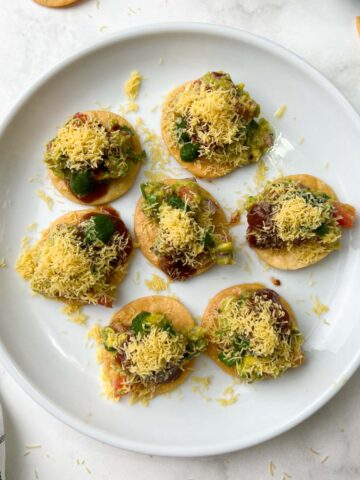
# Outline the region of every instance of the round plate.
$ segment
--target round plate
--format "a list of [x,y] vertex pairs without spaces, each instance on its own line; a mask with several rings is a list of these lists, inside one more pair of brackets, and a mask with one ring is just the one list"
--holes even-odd
[[[34,86],[17,104],[2,127],[0,146],[0,204],[2,211],[0,234],[0,256],[6,257],[9,267],[0,271],[0,300],[2,307],[0,330],[0,359],[26,391],[46,409],[71,426],[101,441],[124,448],[151,454],[193,456],[223,453],[254,445],[283,432],[308,417],[333,396],[358,366],[360,333],[358,281],[360,240],[358,227],[345,233],[342,248],[317,265],[302,271],[282,272],[267,270],[246,246],[237,250],[237,265],[217,267],[205,274],[184,283],[172,283],[169,291],[179,297],[196,317],[200,317],[209,299],[220,290],[233,284],[257,281],[272,287],[271,276],[282,280],[278,290],[293,306],[305,338],[306,363],[277,380],[233,387],[238,396],[236,403],[224,408],[218,401],[232,381],[205,356],[197,361],[195,376],[212,376],[211,388],[204,392],[191,378],[172,395],[157,398],[146,408],[140,405],[129,406],[125,399],[115,405],[102,396],[95,350],[86,345],[86,329],[70,322],[61,311],[61,304],[30,294],[28,286],[14,271],[13,266],[20,251],[20,240],[27,233],[27,225],[37,221],[40,230],[62,213],[79,207],[61,198],[46,179],[42,157],[45,143],[53,136],[57,127],[74,112],[110,105],[115,112],[124,101],[123,84],[133,70],[138,69],[145,77],[138,100],[140,111],[127,116],[131,123],[140,115],[147,126],[160,133],[160,104],[169,90],[210,70],[229,71],[236,82],[244,82],[252,95],[262,106],[262,114],[272,122],[277,133],[276,145],[266,159],[269,179],[284,174],[307,173],[319,176],[333,187],[343,202],[360,206],[360,192],[357,175],[360,146],[360,124],[358,116],[340,93],[314,69],[290,52],[259,37],[228,28],[194,24],[165,24],[124,31],[76,55],[64,62]],[[155,272],[138,250],[112,311],[99,307],[86,307],[90,325],[98,321],[105,325],[115,310],[132,299],[151,294],[143,282]],[[256,191],[254,178],[257,166],[249,166],[217,181],[200,183],[223,203],[229,215],[243,194]],[[132,190],[112,205],[120,211],[127,225],[132,228],[134,207],[139,196],[139,185],[150,166],[149,159]],[[52,212],[36,195],[38,188],[45,191],[56,200]],[[186,177],[187,173],[172,160],[167,166],[168,176]],[[317,296],[330,310],[320,318],[311,311]],[[233,229],[239,248],[244,241],[245,224]],[[283,102],[288,107],[282,120],[272,115]]]

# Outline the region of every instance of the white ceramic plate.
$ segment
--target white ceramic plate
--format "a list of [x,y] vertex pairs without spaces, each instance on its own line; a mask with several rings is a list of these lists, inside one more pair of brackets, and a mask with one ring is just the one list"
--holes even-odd
[[[44,145],[63,121],[74,112],[108,104],[115,111],[124,103],[123,84],[132,70],[139,69],[145,78],[138,101],[141,107],[138,113],[149,127],[159,133],[160,111],[151,111],[174,86],[212,70],[229,71],[236,82],[243,82],[262,107],[262,112],[273,124],[277,132],[276,146],[267,160],[270,176],[305,172],[319,176],[333,186],[342,201],[360,206],[358,154],[360,150],[360,119],[339,92],[315,70],[293,54],[274,44],[250,34],[227,28],[193,24],[173,24],[145,27],[122,32],[64,62],[34,86],[20,101],[3,124],[0,145],[0,257],[5,256],[10,268],[0,270],[1,321],[0,326],[0,357],[14,377],[30,395],[49,411],[71,426],[99,440],[124,448],[152,454],[194,456],[222,453],[254,445],[287,430],[313,413],[335,394],[359,365],[360,303],[358,288],[360,238],[358,226],[344,235],[343,248],[316,266],[297,272],[278,272],[266,270],[247,247],[237,253],[237,266],[216,267],[206,274],[185,283],[174,283],[171,288],[196,317],[201,315],[209,299],[221,289],[236,283],[259,281],[271,287],[270,276],[276,276],[283,284],[277,289],[293,306],[305,337],[306,364],[275,381],[234,386],[239,395],[237,403],[225,408],[216,401],[232,381],[206,358],[198,360],[195,375],[212,376],[212,385],[206,393],[208,401],[192,390],[195,385],[191,379],[169,398],[165,396],[155,399],[147,408],[122,401],[115,405],[100,396],[99,370],[93,348],[86,348],[85,328],[69,322],[61,312],[61,304],[30,295],[27,284],[18,278],[13,267],[20,250],[20,239],[27,234],[27,226],[36,221],[41,229],[63,212],[79,208],[58,196],[46,179],[42,186],[28,180],[38,174],[45,180],[45,171],[42,161]],[[220,180],[201,183],[231,210],[242,193],[254,188],[255,166],[250,166]],[[151,294],[143,282],[156,270],[137,251],[126,280],[121,287],[113,311],[132,299]],[[143,172],[132,190],[114,204],[131,229],[134,209]],[[87,307],[91,325],[99,320],[105,325],[113,312],[99,307]],[[315,295],[331,308],[324,317],[329,324],[314,315],[312,308]],[[43,189],[56,200],[52,212],[36,195],[36,189]],[[281,120],[272,116],[282,102],[289,108]],[[172,175],[187,176],[173,160],[169,166]],[[233,229],[240,241],[244,241],[244,225]],[[138,114],[128,114],[129,121],[134,121]],[[136,285],[137,271],[141,277]]]

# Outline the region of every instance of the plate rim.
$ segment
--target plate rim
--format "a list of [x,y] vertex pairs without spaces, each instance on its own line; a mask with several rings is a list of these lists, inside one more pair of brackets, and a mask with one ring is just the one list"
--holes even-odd
[[[291,63],[310,76],[336,99],[347,114],[351,116],[360,131],[360,116],[347,98],[327,77],[299,55],[274,41],[248,31],[234,27],[210,23],[194,22],[160,22],[121,29],[116,32],[109,34],[103,39],[92,42],[85,47],[79,49],[56,64],[43,74],[33,81],[31,85],[20,94],[8,111],[0,121],[0,142],[3,137],[5,131],[24,104],[31,98],[33,94],[65,68],[70,66],[86,56],[111,45],[132,39],[150,35],[184,33],[199,33],[222,36],[249,43],[271,52]],[[39,392],[29,378],[24,377],[13,362],[7,352],[5,346],[0,339],[0,360],[7,371],[20,387],[39,405],[56,418],[75,430],[96,440],[113,446],[134,452],[153,455],[179,457],[200,457],[225,454],[254,446],[276,437],[281,434],[291,429],[315,413],[337,394],[355,372],[360,364],[360,349],[335,381],[316,399],[289,421],[275,427],[269,432],[257,434],[249,441],[243,440],[222,442],[208,446],[204,445],[196,447],[158,445],[125,439],[92,426],[74,416],[61,407],[48,400],[46,396]]]

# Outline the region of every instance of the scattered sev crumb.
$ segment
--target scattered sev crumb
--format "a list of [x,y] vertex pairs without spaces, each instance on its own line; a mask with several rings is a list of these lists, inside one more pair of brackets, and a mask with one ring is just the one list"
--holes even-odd
[[108,28],[107,25],[100,25],[99,27],[99,31],[102,32],[106,30]]
[[139,109],[139,105],[135,102],[131,101],[124,106],[122,106],[119,108],[119,112],[124,114],[133,112],[137,112]]
[[274,114],[274,117],[279,119],[282,118],[286,111],[287,107],[285,104],[282,104],[276,111]]
[[99,9],[100,7],[100,0],[96,0],[96,8]]
[[308,281],[308,285],[311,286],[312,286],[316,283],[315,282],[313,278],[313,274],[311,273],[309,273]]
[[321,460],[320,463],[323,464],[328,460],[329,456],[328,455],[324,456]]
[[151,290],[158,292],[166,290],[169,288],[169,280],[166,280],[159,276],[155,274],[153,274],[151,279],[145,279],[144,284]]
[[267,179],[266,175],[268,170],[267,166],[263,160],[260,160],[257,165],[257,168],[254,177],[254,182],[257,188],[260,188],[265,183]]
[[274,471],[276,470],[276,466],[271,460],[269,463],[269,474],[273,477],[274,475]]
[[25,456],[30,455],[31,451],[30,450],[26,450],[28,451],[25,451],[23,455]]
[[326,169],[326,171],[329,167],[329,161],[328,160],[324,162],[324,169]]
[[94,324],[88,331],[86,335],[87,339],[92,340],[93,340],[97,343],[99,343],[101,339],[101,333],[102,329],[101,325],[97,324]]
[[155,112],[156,110],[157,112],[158,106],[159,105],[154,105],[150,110],[151,113]]
[[283,472],[282,475],[281,480],[291,479],[292,477],[291,475],[285,472]]
[[31,449],[42,448],[42,445],[40,444],[29,444],[25,446],[25,449]]
[[5,258],[0,258],[0,268],[6,268],[7,266],[7,264]]
[[33,231],[37,230],[38,226],[39,225],[35,222],[31,223],[30,225],[28,225],[27,229],[29,232],[33,232]]
[[124,87],[124,91],[126,96],[129,100],[133,101],[137,98],[141,83],[143,78],[141,74],[137,71],[133,71],[130,76],[128,80],[125,82]]
[[298,140],[298,144],[303,144],[305,139],[303,138],[305,137],[302,137]]
[[239,224],[241,220],[241,210],[239,209],[237,209],[232,212],[231,213],[229,225],[231,225],[231,226]]
[[51,210],[52,210],[54,204],[54,200],[42,190],[37,190],[36,193],[38,197],[46,203],[50,211]]
[[161,56],[159,59],[159,63],[158,61],[159,65],[162,65],[164,62],[163,58]]
[[146,126],[142,118],[138,117],[135,122],[135,126],[138,127],[143,137],[143,142],[148,144],[150,153],[150,169],[152,172],[160,170],[164,173],[171,173],[167,167],[170,161],[169,155],[164,145],[160,136]]
[[327,325],[331,325],[331,324],[328,320],[324,318],[323,321],[324,324]]
[[76,305],[65,305],[62,309],[62,313],[64,313],[69,319],[75,323],[82,325],[85,325],[87,321],[88,317],[85,313],[81,313],[81,307],[80,307]]
[[31,242],[32,239],[30,237],[26,236],[25,236],[21,239],[20,245],[21,243],[21,247],[23,250],[27,250],[30,246]]
[[97,99],[94,103],[96,104],[99,110],[104,111],[110,111],[111,107],[111,105],[109,104],[104,105],[98,100]]
[[220,405],[225,407],[233,404],[237,402],[238,400],[239,394],[236,394],[232,386],[226,387],[223,393],[224,397],[218,398],[217,401]]
[[356,16],[355,21],[356,29],[359,36],[360,34],[360,16]]
[[192,376],[191,379],[194,382],[202,386],[204,390],[208,390],[212,380],[212,378],[211,376],[205,377],[196,376]]
[[273,284],[273,285],[277,286],[281,286],[281,281],[278,279],[274,277],[270,277],[270,279]]
[[320,455],[320,453],[311,447],[309,449],[311,453],[315,454],[316,455]]
[[319,317],[323,314],[329,311],[329,307],[321,303],[318,297],[315,297],[314,300],[314,304],[312,308],[312,311]]
[[37,470],[35,468],[34,472],[35,478],[38,480],[39,479],[39,475]]

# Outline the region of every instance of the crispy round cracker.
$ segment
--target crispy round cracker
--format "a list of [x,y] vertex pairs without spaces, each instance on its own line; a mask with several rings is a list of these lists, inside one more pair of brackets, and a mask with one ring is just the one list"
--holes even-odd
[[[58,225],[67,224],[71,224],[76,225],[82,222],[85,216],[90,213],[102,214],[109,215],[109,210],[104,206],[100,206],[100,207],[77,211],[69,212],[59,217],[51,223],[49,227],[43,231],[41,235],[40,242],[45,239],[54,228]],[[127,272],[127,266],[131,256],[132,256],[133,252],[131,252],[127,259],[122,268],[117,271],[112,275],[109,283],[113,285],[119,285],[122,281]],[[70,305],[79,306],[84,305],[87,303],[72,301],[67,299],[63,297],[59,297],[54,300],[59,300]],[[108,208],[112,210],[117,213],[112,207]],[[105,306],[111,306],[110,304]]]
[[[140,246],[140,248],[145,257],[155,266],[161,270],[161,258],[156,255],[151,249],[155,242],[158,230],[157,223],[142,212],[143,199],[141,196],[135,209],[134,223],[135,237]],[[228,224],[225,213],[217,201],[212,195],[199,185],[198,186],[203,197],[209,199],[219,207],[214,217],[214,221],[216,229],[216,233],[223,233],[230,237],[228,230]],[[202,266],[198,269],[194,275],[199,275],[214,266],[216,264],[211,260],[206,260]],[[165,179],[163,182],[170,185],[184,179]]]
[[[318,262],[331,253],[331,250],[326,251],[319,253],[312,261],[297,256],[297,252],[305,247],[294,245],[291,251],[284,249],[267,249],[253,248],[257,255],[266,263],[272,267],[283,270],[295,270],[307,267]],[[337,197],[333,189],[325,183],[316,177],[306,174],[299,174],[297,175],[291,175],[279,178],[274,181],[275,182],[287,179],[290,179],[298,181],[303,185],[310,188],[311,190],[325,193],[335,200],[337,200]],[[311,251],[311,246],[309,246],[309,251]]]
[[65,7],[77,2],[79,0],[33,0],[37,3],[41,5],[46,7],[57,8]]
[[[191,81],[183,84],[171,91],[165,100],[162,108],[161,131],[163,140],[170,153],[182,167],[189,171],[195,176],[199,178],[218,178],[226,175],[239,167],[227,165],[219,165],[215,164],[205,157],[201,157],[193,162],[183,162],[180,155],[180,149],[173,143],[173,105],[176,98],[185,88]],[[211,172],[207,171],[210,166],[212,168]]]
[[[96,199],[91,202],[84,202],[73,194],[67,182],[63,179],[57,176],[49,169],[48,170],[49,177],[54,185],[61,194],[73,202],[83,205],[102,205],[110,202],[124,195],[132,186],[141,167],[141,162],[140,162],[130,164],[128,172],[126,176],[118,179],[110,179],[108,188],[105,194]],[[103,111],[85,111],[80,113],[88,115],[99,120],[105,126],[109,124],[111,120],[116,120],[120,125],[129,127],[134,133],[133,139],[134,145],[134,152],[139,155],[142,151],[141,143],[138,136],[131,124],[121,116],[111,112]]]
[[[252,290],[254,291],[268,288],[264,285],[259,283],[252,283],[248,284],[240,284],[229,287],[221,291],[210,300],[203,315],[202,322],[202,326],[206,329],[215,322],[218,315],[218,309],[222,301],[226,298],[232,296],[238,297],[246,291]],[[217,358],[220,352],[215,344],[208,343],[207,353],[216,364],[227,373],[238,378],[238,375],[235,367],[230,367],[226,365]],[[298,325],[293,310],[285,299],[281,296],[279,296],[281,305],[285,308],[288,313],[292,323],[292,326],[298,327]],[[302,362],[303,358],[302,356],[299,364]]]
[[[135,316],[143,311],[151,313],[162,313],[170,320],[175,330],[180,331],[195,326],[195,323],[191,315],[185,307],[177,300],[173,298],[164,296],[149,296],[140,298],[129,303],[113,315],[110,325],[116,329],[117,326],[123,326],[127,328],[131,326],[132,320]],[[194,359],[185,365],[182,373],[177,379],[171,382],[158,385],[155,391],[154,396],[170,392],[182,383],[183,383],[191,371],[194,363]],[[109,363],[105,363],[105,367],[109,367]]]

